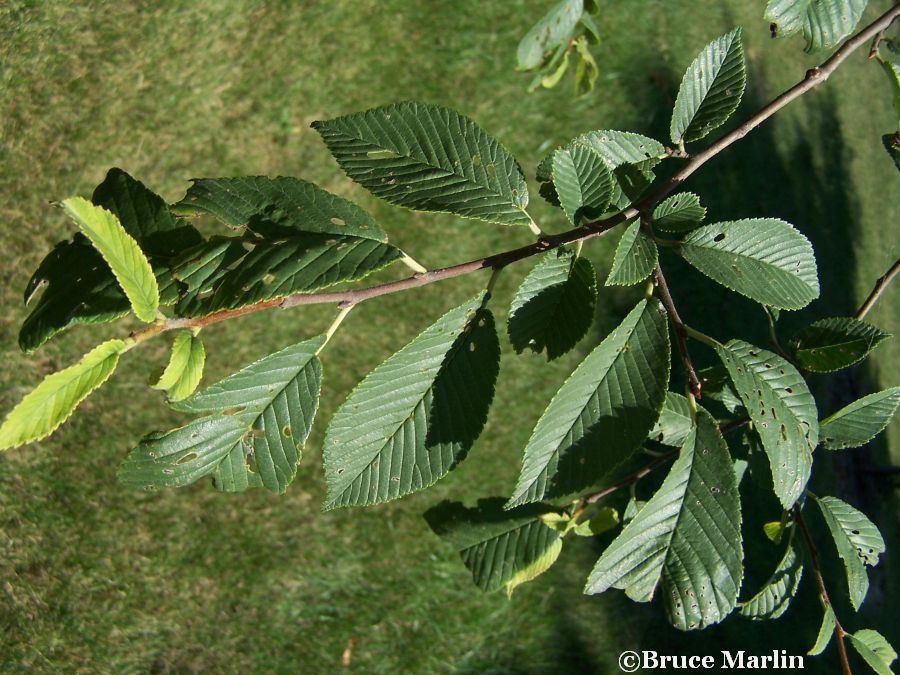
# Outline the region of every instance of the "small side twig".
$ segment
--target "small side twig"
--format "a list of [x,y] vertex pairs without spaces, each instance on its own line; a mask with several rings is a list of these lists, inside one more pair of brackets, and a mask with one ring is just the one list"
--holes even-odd
[[655,469],[661,465],[667,462],[678,454],[679,450],[675,449],[657,458],[633,473],[629,475],[617,482],[587,497],[583,501],[583,505],[588,505],[593,504],[620,489],[636,483]]
[[[820,599],[826,611],[832,607],[822,573],[818,555],[818,551],[812,539],[801,513],[800,506],[795,506],[793,510],[793,519],[802,535],[809,554],[811,564],[819,591]],[[834,635],[836,639],[841,664],[844,675],[852,675],[844,638],[846,634],[835,614]]]
[[687,345],[687,330],[679,315],[670,292],[661,266],[658,264],[654,272],[654,277],[664,306],[676,336],[676,342],[682,362],[686,372],[689,390],[694,397],[699,400],[702,395],[702,387],[690,357]]
[[864,318],[874,306],[885,291],[900,271],[900,259],[898,259],[884,275],[878,279],[871,293],[857,311],[855,317],[860,320]]

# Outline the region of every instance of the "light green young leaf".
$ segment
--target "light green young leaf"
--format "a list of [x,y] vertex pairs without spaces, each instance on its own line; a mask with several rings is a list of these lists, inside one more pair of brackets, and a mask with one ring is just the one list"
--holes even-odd
[[781,521],[771,521],[764,524],[763,527],[764,533],[769,540],[776,544],[779,544],[784,533],[784,523]]
[[819,286],[815,256],[811,245],[807,238],[789,224],[777,219],[747,219],[737,221],[716,223],[703,226],[690,233],[677,249],[685,259],[697,269],[721,284],[764,305],[782,309],[800,309],[819,296]]
[[666,320],[658,302],[642,300],[628,315],[581,363],[558,391],[537,423],[525,450],[522,469],[507,508],[534,501],[568,495],[595,484],[608,472],[630,456],[647,436],[659,416],[669,379],[670,351]]
[[116,368],[119,356],[127,347],[126,341],[114,339],[104,342],[87,353],[78,363],[48,376],[17,405],[7,416],[0,429],[0,450],[8,449],[45,438],[58,428],[74,411],[80,402],[107,380]]
[[563,0],[557,4],[538,22],[532,27],[519,43],[517,50],[517,70],[526,71],[534,69],[542,65],[546,60],[548,54],[556,49],[565,45],[571,37],[575,28],[583,14],[583,0]]
[[746,85],[746,76],[740,27],[708,44],[687,69],[679,89],[670,125],[670,133],[673,143],[680,144],[700,139],[723,124],[738,107]]
[[795,367],[779,356],[739,340],[733,340],[716,349],[731,378],[752,421],[769,458],[775,492],[785,509],[790,509],[802,493],[808,481],[812,465],[812,452],[818,442],[819,432],[816,404],[804,380]]
[[656,267],[658,260],[658,251],[655,243],[640,231],[640,222],[636,219],[628,227],[622,235],[615,252],[614,259],[608,276],[605,283],[606,286],[618,285],[625,286],[637,284],[647,279]]
[[312,126],[319,132],[333,155],[349,177],[388,202],[418,210],[445,212],[496,223],[511,225],[529,225],[532,221],[525,211],[528,201],[528,188],[520,167],[508,151],[470,119],[444,107],[417,102],[406,102],[382,107],[326,121],[314,122]]
[[658,420],[649,434],[649,438],[665,445],[677,447],[681,447],[690,432],[695,427],[688,400],[685,396],[669,391],[666,395],[665,401]]
[[575,77],[575,92],[576,96],[584,95],[594,90],[599,74],[599,68],[595,59],[589,48],[587,36],[582,36],[575,40],[574,45],[577,53],[580,58],[576,68]]
[[892,675],[891,665],[897,658],[897,653],[882,635],[875,630],[864,629],[848,635],[851,644],[871,668],[879,675]]
[[881,553],[885,552],[885,543],[878,529],[864,514],[836,497],[825,496],[816,499],[837,547],[838,554],[843,560],[847,575],[850,599],[854,608],[858,610],[862,604],[868,591],[869,583],[865,565],[876,566]]
[[855,401],[822,421],[820,425],[821,438],[823,447],[834,450],[858,447],[867,443],[887,427],[900,404],[900,387],[894,387],[889,389],[871,394]]
[[125,230],[115,215],[83,198],[77,197],[65,200],[62,204],[66,213],[79,227],[84,235],[87,236],[109,266],[123,291],[127,297],[136,316],[146,322],[153,322],[156,318],[159,302],[159,287],[150,264],[138,244]]
[[687,232],[694,229],[700,225],[706,214],[706,208],[701,205],[699,197],[695,194],[688,192],[672,195],[658,205],[653,212],[653,221],[655,227],[666,232],[679,233]]
[[575,526],[572,531],[579,536],[590,537],[602,534],[617,527],[620,521],[618,512],[615,508],[609,507],[603,507],[593,516],[588,520],[582,522]]
[[832,607],[826,607],[822,622],[814,645],[810,649],[807,654],[813,656],[820,655],[827,647],[833,635],[836,624],[836,618]]
[[188,397],[194,392],[202,377],[205,360],[205,351],[202,341],[190,331],[182,331],[177,334],[173,344],[170,359],[166,368],[155,384],[151,385],[155,389],[166,390],[169,400],[175,402]]
[[545,254],[522,282],[511,304],[508,325],[508,332],[513,348],[519,353],[529,348],[538,353],[546,350],[547,360],[553,360],[571,350],[586,333],[592,323],[597,295],[597,283],[596,274],[591,262],[566,249],[561,248]]
[[328,493],[323,509],[382,503],[430,486],[454,468],[464,459],[485,424],[499,370],[500,350],[492,314],[481,307],[485,296],[481,294],[445,314],[416,338],[372,371],[354,390],[335,414],[326,433],[323,453]]
[[213,412],[211,416],[202,418],[173,431],[148,437],[129,455],[119,472],[120,480],[128,485],[149,489],[183,486],[213,472],[216,488],[222,491],[239,492],[251,487],[264,487],[275,493],[284,493],[295,476],[301,448],[310,433],[318,405],[322,374],[321,364],[316,354],[325,342],[325,336],[317,336],[265,357],[185,400],[173,403],[172,407],[183,412]]
[[834,47],[853,31],[866,7],[868,0],[769,0],[764,18],[774,26],[772,34],[780,38],[802,33],[806,41],[805,52],[810,52]]
[[[546,89],[550,89],[556,86],[567,72],[570,60],[570,51],[565,45],[561,45],[558,49],[557,55],[553,59],[548,66],[544,74],[538,76],[540,85]],[[530,90],[534,90],[537,86],[533,86]]]
[[614,178],[606,162],[600,154],[585,145],[576,144],[571,147],[558,150],[554,153],[552,163],[552,178],[562,208],[570,222],[575,225],[595,219],[607,210],[613,192]]
[[534,576],[533,572],[545,570],[559,554],[561,532],[547,525],[541,517],[556,511],[543,504],[526,505],[511,511],[504,511],[502,498],[481,499],[476,508],[468,508],[457,502],[444,502],[428,510],[424,515],[429,525],[436,534],[456,547],[466,567],[471,570],[474,582],[484,591],[494,591],[504,587],[526,570]]
[[508,598],[512,597],[513,592],[519,585],[529,582],[533,580],[548,570],[557,561],[562,549],[562,539],[558,539],[550,545],[543,554],[529,565],[515,573],[513,577],[506,583],[505,587],[506,593]]
[[776,619],[785,613],[797,592],[803,573],[802,561],[794,549],[793,544],[789,544],[781,561],[773,574],[761,590],[751,598],[740,603],[740,615],[753,620],[763,620]]
[[831,372],[845,368],[864,359],[878,344],[892,336],[863,321],[850,317],[822,319],[811,324],[802,330],[791,340],[790,345],[795,360],[802,368],[814,372]]
[[624,590],[631,599],[640,602],[648,602],[662,580],[662,596],[671,624],[682,630],[703,628],[719,622],[733,610],[736,604],[743,571],[740,500],[732,460],[714,419],[701,408],[697,417],[697,426],[687,438],[679,456],[661,487],[601,556],[589,577],[585,592],[591,594],[601,593],[612,587]]

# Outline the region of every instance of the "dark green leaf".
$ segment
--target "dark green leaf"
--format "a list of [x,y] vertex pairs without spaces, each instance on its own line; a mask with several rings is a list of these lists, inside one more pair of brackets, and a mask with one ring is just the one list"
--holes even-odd
[[592,322],[597,294],[596,274],[590,262],[561,247],[544,255],[521,284],[511,305],[508,326],[510,340],[515,350],[520,353],[527,347],[538,353],[545,350],[548,360],[552,360],[571,350],[588,330]]
[[740,615],[755,620],[764,620],[775,619],[783,615],[787,610],[798,589],[803,573],[802,561],[796,553],[791,543],[787,548],[784,556],[773,574],[762,589],[750,599],[740,603]]
[[622,589],[635,601],[648,602],[651,598],[662,580],[662,596],[670,621],[681,630],[704,628],[725,618],[735,607],[743,573],[742,556],[740,499],[732,461],[715,421],[705,410],[699,409],[696,428],[690,434],[662,486],[600,557],[587,582],[585,593],[601,593],[612,587]]
[[610,271],[605,283],[606,286],[619,285],[625,286],[639,283],[647,279],[656,267],[658,260],[658,251],[655,243],[640,231],[640,221],[636,220],[627,227],[618,244]]
[[678,145],[700,139],[725,122],[736,109],[741,99],[746,83],[746,76],[740,27],[707,45],[686,71],[680,86],[670,125],[671,140]]
[[657,301],[642,300],[610,335],[584,359],[556,394],[537,423],[525,450],[523,465],[515,490],[506,507],[510,508],[524,503],[568,495],[597,483],[603,476],[630,456],[647,436],[659,416],[668,386],[670,355],[666,319]]
[[784,37],[802,33],[806,41],[805,51],[810,52],[834,47],[853,31],[866,7],[868,0],[769,0],[765,13],[765,20],[773,24],[773,35]]
[[900,132],[884,135],[882,137],[882,141],[885,148],[898,170],[900,170]]
[[813,323],[798,333],[790,343],[793,355],[798,365],[807,370],[815,372],[831,372],[845,368],[863,359],[881,342],[892,336],[869,324],[851,317],[840,317],[820,320]]
[[777,219],[747,219],[737,221],[716,223],[700,227],[689,234],[678,249],[682,256],[696,268],[719,283],[764,305],[784,309],[800,309],[820,295],[815,256],[811,245],[807,238],[789,224]]
[[693,420],[688,399],[682,395],[669,391],[666,395],[665,401],[659,417],[649,435],[650,439],[669,446],[681,447],[694,426]]
[[820,433],[823,447],[833,450],[858,447],[864,445],[887,427],[900,403],[900,387],[896,387],[868,395],[850,404],[821,422]]
[[499,368],[499,344],[492,315],[481,307],[485,294],[480,295],[445,314],[415,339],[376,368],[354,390],[334,416],[327,431],[323,452],[328,495],[323,508],[327,510],[342,506],[367,505],[385,502],[432,485],[463,460],[485,424]]
[[560,546],[560,531],[550,527],[541,519],[544,515],[558,513],[549,507],[541,504],[528,505],[509,511],[503,511],[503,498],[481,499],[476,508],[468,508],[457,502],[444,502],[424,513],[426,520],[436,534],[450,543],[458,550],[465,565],[471,570],[474,582],[485,591],[495,591],[505,586],[520,572],[527,569],[553,549]]
[[704,400],[709,399],[720,402],[731,414],[746,413],[743,403],[734,388],[728,371],[722,364],[718,364],[698,371],[698,377],[701,383],[702,393]]
[[529,225],[532,221],[525,211],[528,201],[527,185],[518,163],[501,145],[471,120],[450,109],[418,102],[394,104],[331,120],[314,122],[313,126],[322,136],[332,153],[348,176],[388,202],[419,210],[446,212],[508,225]]
[[700,225],[706,214],[706,209],[701,204],[698,196],[689,192],[672,195],[658,205],[653,212],[654,227],[667,232],[678,233],[690,231]]
[[720,359],[726,367],[761,440],[769,459],[775,492],[785,509],[789,509],[803,492],[809,478],[812,464],[812,452],[818,442],[819,431],[816,404],[804,380],[795,367],[779,356],[739,340],[733,340],[717,348]]

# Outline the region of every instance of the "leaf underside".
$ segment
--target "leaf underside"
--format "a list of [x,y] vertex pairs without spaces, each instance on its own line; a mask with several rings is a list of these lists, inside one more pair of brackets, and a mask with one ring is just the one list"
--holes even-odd
[[810,52],[834,47],[853,31],[866,7],[868,0],[769,0],[765,12],[765,20],[774,25],[774,35],[784,37],[801,33],[806,41],[805,51]]
[[628,226],[623,234],[616,249],[610,272],[605,282],[606,286],[618,285],[624,286],[637,284],[647,279],[653,271],[658,262],[658,251],[655,243],[641,232],[640,222],[636,220]]
[[759,592],[749,599],[740,603],[740,615],[753,620],[769,620],[778,618],[786,612],[799,587],[803,572],[802,561],[795,551],[794,546],[790,544],[778,566],[770,578]]
[[794,358],[801,367],[812,372],[831,372],[845,368],[863,359],[880,343],[890,337],[889,334],[869,324],[851,317],[838,317],[816,321],[798,333],[790,343]]
[[583,0],[563,0],[558,3],[539,21],[533,25],[520,42],[517,49],[517,70],[527,71],[541,66],[547,59],[547,55],[568,42],[583,13]]
[[552,163],[552,179],[562,208],[570,223],[578,225],[585,221],[593,220],[605,212],[613,195],[614,179],[606,161],[596,150],[585,145],[575,144],[570,148],[563,148],[554,153]]
[[650,439],[668,446],[681,447],[694,426],[693,420],[688,399],[682,395],[669,391],[666,395],[665,401],[658,420],[649,434]]
[[524,210],[528,203],[528,188],[520,167],[508,151],[471,120],[450,109],[420,102],[406,102],[372,109],[367,111],[330,120],[314,122],[312,126],[319,132],[332,154],[349,177],[386,201],[417,210],[445,212],[496,223],[511,225],[527,225],[531,222]]
[[449,472],[465,457],[485,424],[499,368],[499,344],[492,315],[481,307],[484,297],[483,293],[444,315],[416,338],[372,371],[354,390],[335,414],[327,431],[323,453],[328,493],[323,509],[382,503],[430,486]]
[[704,409],[699,410],[696,429],[689,434],[678,458],[658,491],[603,553],[590,575],[584,592],[592,594],[600,593],[612,587],[622,589],[635,601],[648,602],[658,586],[662,582],[662,596],[670,622],[681,630],[703,628],[723,620],[735,607],[742,577],[741,513],[737,483],[732,461],[715,421]]
[[546,351],[547,359],[552,360],[571,350],[586,333],[592,323],[597,295],[597,285],[596,274],[592,265],[588,260],[578,257],[572,252],[561,248],[544,255],[522,282],[510,307],[508,331],[513,348],[519,353],[529,348],[536,352]]
[[870,441],[888,426],[900,403],[900,387],[894,387],[883,391],[870,394],[850,404],[822,421],[820,425],[820,434],[823,447],[834,450],[859,447]]
[[897,653],[882,635],[875,630],[867,629],[862,629],[853,634],[848,634],[850,643],[868,665],[879,675],[893,675],[891,666],[897,657]]
[[680,233],[689,231],[700,225],[706,214],[706,209],[701,204],[698,196],[689,192],[675,194],[669,197],[662,202],[654,209],[653,216],[654,227],[667,232]]
[[664,401],[669,378],[670,352],[666,320],[657,302],[642,300],[628,315],[581,363],[558,391],[538,421],[524,452],[523,466],[507,508],[530,502],[567,495],[591,486],[632,454],[649,433],[658,417]]

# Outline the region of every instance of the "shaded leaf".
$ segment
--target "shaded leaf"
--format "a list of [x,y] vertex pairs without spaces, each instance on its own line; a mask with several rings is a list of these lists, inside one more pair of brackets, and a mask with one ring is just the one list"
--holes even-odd
[[659,417],[649,435],[650,439],[668,446],[681,447],[694,425],[689,402],[685,396],[669,391],[666,395],[665,401]]
[[887,134],[882,136],[882,143],[898,170],[900,170],[900,132],[893,134]]
[[525,211],[528,201],[527,185],[518,163],[501,145],[471,120],[450,109],[418,102],[408,102],[385,106],[331,120],[314,122],[312,126],[320,133],[333,155],[349,177],[388,202],[418,210],[448,212],[463,216],[509,225],[528,225],[532,222]]
[[557,358],[572,349],[586,333],[592,323],[597,295],[597,281],[593,266],[588,260],[578,257],[571,251],[561,248],[544,255],[522,282],[511,304],[508,325],[509,337],[514,349],[519,353],[530,347],[535,352],[546,351],[548,361]]
[[721,363],[701,370],[697,373],[701,384],[704,400],[708,399],[718,401],[732,414],[746,413],[743,403],[736,391],[727,370]]
[[519,43],[517,50],[517,69],[523,71],[531,70],[543,65],[547,58],[547,54],[567,44],[583,13],[583,0],[563,0],[557,4],[529,30]]
[[868,591],[869,583],[865,565],[874,566],[878,564],[879,555],[885,551],[885,545],[882,537],[876,526],[862,513],[845,502],[834,497],[826,496],[816,499],[836,545],[838,553],[844,563],[847,575],[850,599],[854,608],[858,610],[862,604]]
[[159,303],[159,288],[151,266],[138,244],[124,229],[116,216],[107,210],[79,197],[64,200],[62,206],[66,213],[79,227],[84,235],[89,238],[109,266],[130,303],[132,310],[139,319],[149,323],[155,321]]
[[634,285],[647,279],[653,271],[658,261],[658,251],[655,243],[641,232],[639,220],[636,220],[630,224],[621,237],[615,252],[614,259],[608,276],[605,283],[606,286],[617,285]]
[[891,665],[897,658],[897,653],[882,635],[875,630],[864,629],[848,635],[851,644],[870,667],[879,675],[892,675]]
[[799,332],[789,344],[796,362],[804,369],[815,372],[831,372],[845,368],[863,359],[881,342],[892,335],[862,321],[848,316],[820,320],[811,324]]
[[74,411],[77,406],[91,393],[106,381],[116,368],[119,356],[127,347],[126,341],[113,339],[105,342],[90,351],[76,364],[48,376],[33,390],[23,398],[7,416],[0,429],[0,451],[45,438],[55,431]]
[[471,570],[474,582],[484,591],[494,591],[504,587],[522,571],[527,570],[540,561],[548,562],[550,557],[554,558],[553,549],[558,553],[561,533],[545,524],[540,516],[556,511],[543,504],[526,505],[511,511],[503,511],[503,498],[480,499],[476,508],[468,508],[458,502],[444,502],[428,510],[424,515],[429,525],[436,534],[450,543],[458,550],[466,567]]
[[499,344],[491,312],[480,308],[484,299],[484,292],[444,315],[411,342],[372,371],[354,390],[335,414],[327,431],[323,452],[328,493],[323,509],[385,502],[432,485],[463,460],[485,424],[499,368]]
[[811,245],[807,238],[789,224],[777,219],[746,219],[737,221],[716,223],[703,226],[688,234],[678,249],[682,256],[696,268],[719,283],[764,305],[784,309],[800,309],[820,295],[815,256]]
[[656,228],[667,232],[678,233],[690,231],[700,225],[706,214],[706,208],[701,205],[699,197],[692,193],[686,192],[672,195],[659,204],[653,211],[653,221]]
[[642,300],[615,330],[584,359],[555,395],[537,423],[525,449],[522,469],[507,508],[551,497],[568,495],[595,484],[607,473],[630,456],[647,436],[659,416],[669,379],[670,351],[666,320],[658,303]]
[[836,46],[854,30],[869,0],[769,0],[765,12],[765,19],[775,26],[773,34],[779,37],[786,37],[801,33],[806,41],[805,52],[811,52]]
[[201,380],[205,361],[205,351],[202,341],[190,331],[182,331],[177,334],[172,347],[169,363],[160,377],[152,387],[156,389],[166,390],[169,401],[178,401],[188,397],[193,393]]
[[812,468],[812,452],[818,442],[819,433],[816,404],[804,380],[795,367],[779,356],[739,340],[732,340],[725,345],[717,347],[716,351],[729,373],[769,458],[775,492],[785,509],[790,509],[805,489]]
[[893,100],[895,112],[898,118],[898,128],[900,128],[900,63],[885,60],[881,60],[882,67],[888,77],[893,95]]
[[699,409],[697,426],[687,438],[679,456],[659,490],[603,553],[591,573],[584,592],[592,594],[600,593],[612,587],[624,590],[631,600],[649,602],[661,580],[663,599],[670,622],[681,630],[704,628],[725,618],[735,607],[742,577],[742,557],[740,500],[732,461],[715,421],[705,410]]
[[887,427],[900,403],[900,387],[896,387],[868,395],[850,404],[822,421],[820,425],[820,433],[823,447],[833,450],[858,447],[867,443]]
[[795,551],[793,544],[789,544],[781,561],[773,574],[760,591],[755,594],[752,598],[740,603],[740,615],[755,620],[766,620],[780,618],[787,610],[799,587],[803,572],[802,561]]
[[746,76],[740,27],[708,44],[687,69],[680,86],[670,125],[670,134],[673,142],[679,144],[700,139],[725,122],[738,107],[746,85]]
[[557,150],[553,155],[552,170],[552,177],[562,208],[570,222],[575,225],[595,219],[606,211],[613,192],[614,179],[611,172],[602,156],[587,146],[576,144],[570,148]]

